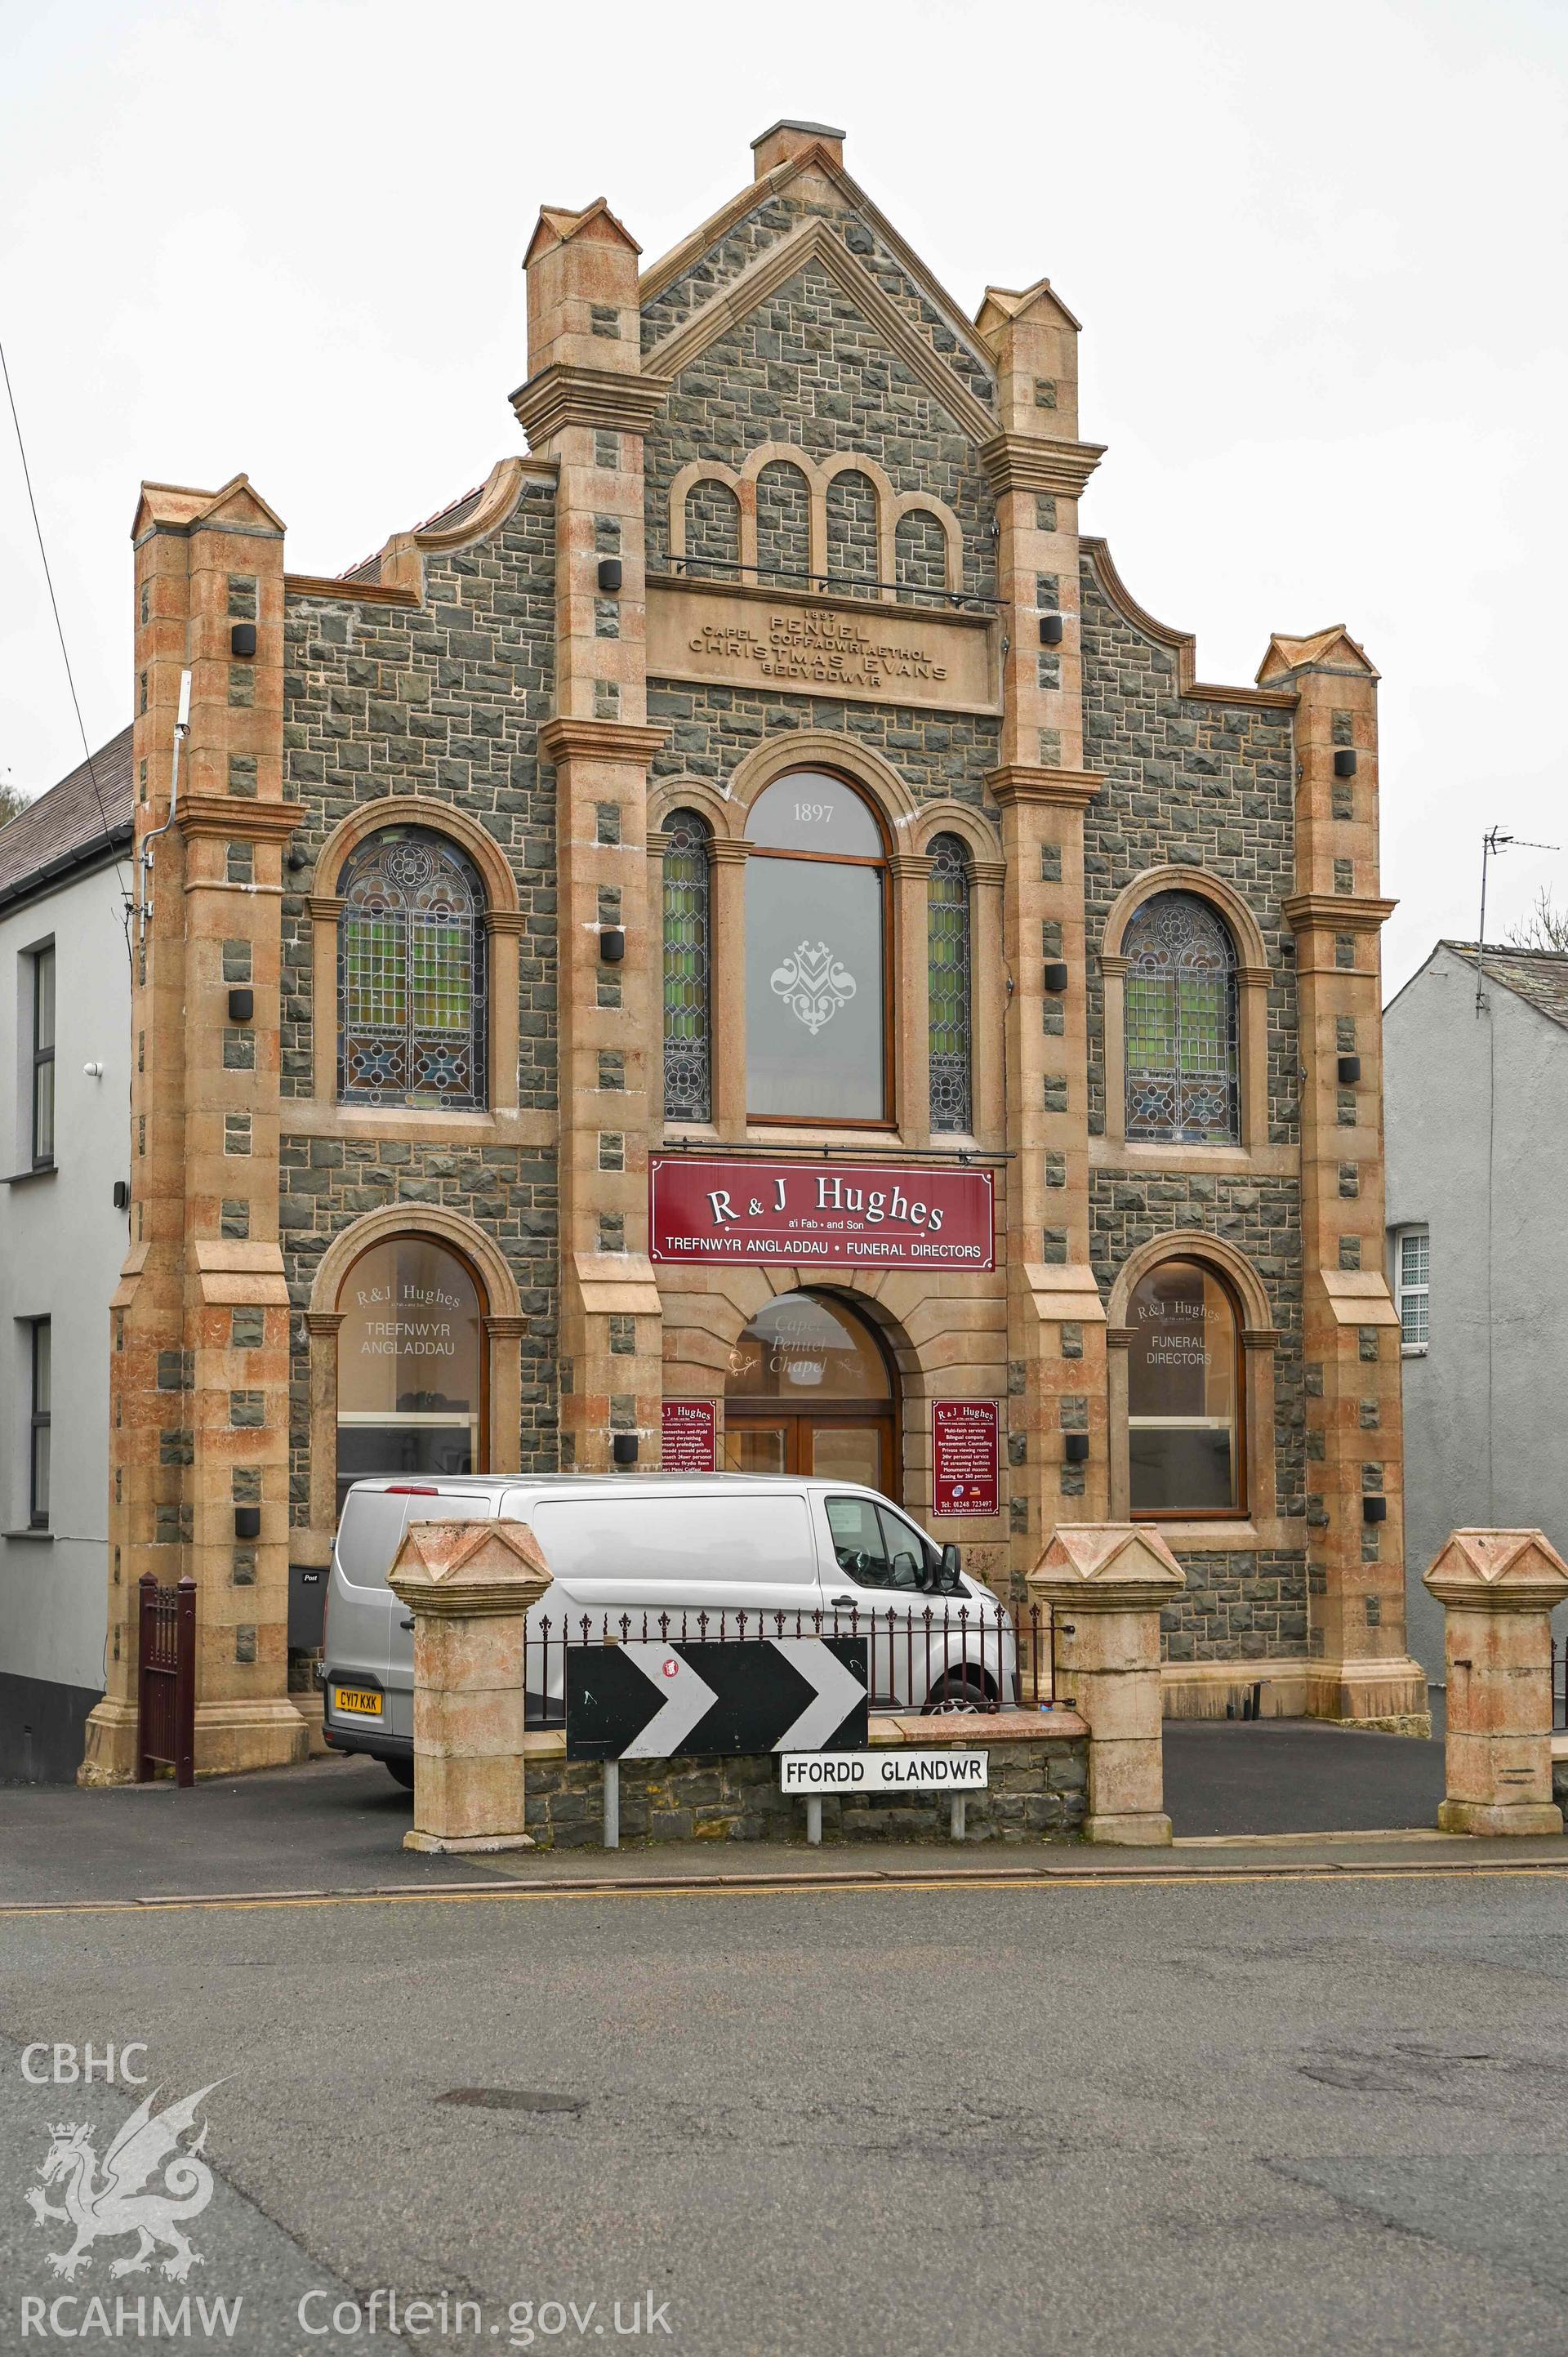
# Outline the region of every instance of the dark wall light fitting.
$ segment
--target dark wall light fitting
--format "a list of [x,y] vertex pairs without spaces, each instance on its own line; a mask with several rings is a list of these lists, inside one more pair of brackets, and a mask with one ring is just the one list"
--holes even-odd
[[1334,776],[1338,779],[1349,779],[1357,775],[1358,760],[1357,753],[1354,749],[1342,748],[1335,750],[1333,768]]
[[1068,964],[1060,960],[1045,963],[1042,971],[1042,982],[1044,989],[1048,993],[1058,994],[1065,992],[1069,986],[1069,972]]
[[602,558],[597,565],[597,586],[600,592],[607,594],[619,594],[623,585],[623,565],[619,558]]
[[1087,1462],[1090,1455],[1090,1440],[1088,1433],[1075,1433],[1065,1435],[1064,1448],[1065,1461],[1070,1464],[1081,1464]]
[[1340,1086],[1350,1086],[1359,1082],[1361,1076],[1361,1061],[1359,1054],[1341,1055],[1337,1060],[1337,1077]]
[[602,962],[611,963],[620,963],[625,959],[626,937],[623,928],[605,927],[599,931],[599,955]]
[[236,1025],[249,1024],[253,1018],[254,1009],[254,991],[247,986],[230,989],[228,996],[228,1012],[230,1023]]
[[234,658],[245,660],[254,659],[257,647],[257,626],[252,622],[239,622],[232,626],[231,631],[231,652]]
[[1363,1521],[1369,1523],[1381,1523],[1387,1517],[1387,1499],[1385,1495],[1377,1493],[1368,1493],[1363,1496]]
[[1063,620],[1060,613],[1050,613],[1040,616],[1039,630],[1040,644],[1047,646],[1058,646],[1063,642]]
[[261,1509],[258,1504],[234,1506],[234,1534],[237,1540],[254,1540],[259,1537],[261,1527]]
[[618,1466],[633,1465],[638,1461],[639,1443],[637,1435],[621,1433],[613,1436],[612,1455],[614,1463]]

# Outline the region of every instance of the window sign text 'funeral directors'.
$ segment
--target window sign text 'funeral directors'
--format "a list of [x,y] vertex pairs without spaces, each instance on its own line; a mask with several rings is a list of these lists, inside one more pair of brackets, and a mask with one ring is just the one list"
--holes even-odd
[[989,1171],[659,1156],[650,1158],[650,1256],[656,1264],[703,1261],[730,1265],[755,1262],[866,1264],[897,1268],[961,1267],[989,1271],[993,1265],[993,1184]]

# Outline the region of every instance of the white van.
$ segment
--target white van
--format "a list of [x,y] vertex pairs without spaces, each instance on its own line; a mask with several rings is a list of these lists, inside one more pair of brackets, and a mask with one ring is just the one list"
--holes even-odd
[[554,1575],[551,1592],[529,1617],[523,1674],[530,1723],[558,1726],[563,1718],[564,1621],[573,1641],[600,1641],[605,1631],[667,1641],[767,1632],[868,1637],[874,1707],[921,1710],[984,1710],[1016,1698],[1016,1664],[1012,1621],[992,1593],[962,1574],[956,1546],[939,1549],[902,1511],[872,1491],[830,1480],[732,1475],[588,1475],[396,1478],[356,1481],[346,1498],[330,1567],[324,1641],[324,1733],[333,1748],[380,1757],[404,1785],[413,1778],[413,1619],[385,1583],[409,1522],[502,1518],[531,1526]]

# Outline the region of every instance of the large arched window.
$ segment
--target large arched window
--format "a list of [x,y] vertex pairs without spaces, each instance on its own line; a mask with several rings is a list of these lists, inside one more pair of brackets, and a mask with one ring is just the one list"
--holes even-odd
[[411,1234],[373,1245],[352,1265],[338,1292],[338,1505],[353,1480],[381,1475],[465,1474],[480,1469],[482,1297],[468,1265],[448,1247],[425,1235]]
[[931,870],[929,887],[929,988],[930,1124],[933,1131],[967,1132],[972,1127],[971,1068],[972,973],[970,877],[967,853],[960,837],[943,833],[930,843]]
[[663,1045],[664,1114],[667,1121],[707,1122],[712,1118],[710,985],[711,982],[710,885],[707,825],[694,812],[681,809],[665,823],[667,844],[663,859]]
[[1240,1319],[1229,1288],[1208,1266],[1190,1259],[1170,1259],[1145,1274],[1131,1293],[1128,1315],[1128,1427],[1131,1506],[1134,1514],[1159,1518],[1230,1514],[1244,1511]]
[[887,931],[886,848],[878,819],[854,787],[826,772],[800,770],[781,777],[763,791],[751,809],[746,893],[746,953],[747,1110],[758,1120],[885,1125],[890,1116],[886,1026]]
[[1123,934],[1125,1030],[1126,1135],[1129,1140],[1219,1144],[1240,1142],[1240,1113],[1236,955],[1229,930],[1208,902],[1193,893],[1174,891],[1155,895],[1135,910]]
[[352,853],[338,883],[343,904],[338,924],[339,1094],[344,1103],[456,1109],[479,1107],[485,1103],[486,949],[483,888],[475,866],[450,840],[420,827],[395,827],[371,835]]

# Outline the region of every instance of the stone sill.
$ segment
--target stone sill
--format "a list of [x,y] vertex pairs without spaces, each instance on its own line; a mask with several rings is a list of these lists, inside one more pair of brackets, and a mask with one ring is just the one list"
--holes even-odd
[[1551,1756],[1553,1760],[1568,1762],[1568,1732],[1556,1732],[1551,1736]]
[[51,1529],[28,1526],[0,1532],[0,1536],[8,1541],[53,1544],[56,1534]]
[[[873,1713],[869,1723],[869,1749],[905,1745],[927,1748],[944,1743],[975,1749],[1008,1742],[1076,1738],[1088,1735],[1087,1723],[1074,1711],[1063,1706],[1033,1711],[1020,1709],[984,1713],[930,1716]],[[565,1736],[563,1728],[528,1730],[521,1740],[524,1759],[539,1760],[565,1758]],[[693,1769],[703,1764],[692,1759],[682,1763]],[[639,1760],[638,1765],[659,1764]]]

